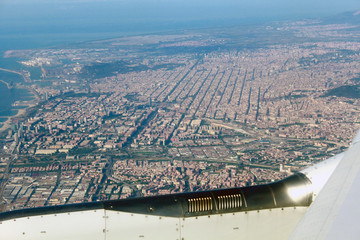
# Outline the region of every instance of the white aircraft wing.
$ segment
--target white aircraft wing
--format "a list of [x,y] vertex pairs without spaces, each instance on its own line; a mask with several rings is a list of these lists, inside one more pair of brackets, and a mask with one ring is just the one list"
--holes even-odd
[[343,157],[325,185],[295,229],[290,238],[291,240],[310,239],[359,239],[360,233],[360,145],[360,131],[353,142],[349,149],[345,152]]

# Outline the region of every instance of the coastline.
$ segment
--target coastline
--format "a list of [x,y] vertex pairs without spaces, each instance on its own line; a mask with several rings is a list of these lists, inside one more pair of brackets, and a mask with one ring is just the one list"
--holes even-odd
[[[6,115],[0,117],[2,118],[7,118],[7,120],[3,122],[0,123],[2,125],[0,128],[0,133],[1,133],[9,129],[12,123],[13,119],[21,117],[25,115],[26,115],[27,111],[29,108],[37,106],[40,100],[39,96],[34,89],[29,88],[18,84],[16,87],[18,89],[22,88],[27,90],[32,93],[33,97],[33,100],[23,101],[19,100],[15,102],[17,104],[12,106],[11,110],[15,110],[18,112],[14,115]],[[18,107],[20,106],[24,108],[15,108],[16,106]]]
[[10,88],[10,87],[9,83],[3,80],[0,80],[0,82],[4,83],[7,87],[9,90]]
[[[10,128],[12,123],[14,119],[22,117],[27,114],[27,110],[32,107],[36,106],[40,102],[41,98],[36,90],[30,86],[25,85],[21,83],[12,84],[2,79],[1,78],[0,83],[6,85],[8,90],[15,89],[23,89],[28,91],[32,98],[26,97],[22,97],[21,95],[17,95],[11,105],[9,109],[9,113],[5,113],[5,115],[0,117],[7,120],[0,122],[0,134]],[[14,70],[0,67],[0,71],[3,71],[15,74],[21,76],[24,84],[32,80],[27,79],[21,72]],[[14,113],[16,109],[16,115]]]
[[[31,104],[21,105],[27,108],[19,109],[15,109],[18,111],[16,115],[10,116],[0,116],[8,119],[0,124],[4,125],[0,128],[0,133],[5,131],[10,128],[11,124],[13,119],[16,118],[24,116],[27,112],[28,109],[37,105],[38,104],[32,103]],[[22,101],[21,103],[23,103]]]

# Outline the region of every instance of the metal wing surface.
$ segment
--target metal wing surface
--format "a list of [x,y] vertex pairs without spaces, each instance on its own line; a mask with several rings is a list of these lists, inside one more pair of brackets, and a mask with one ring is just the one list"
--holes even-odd
[[311,205],[308,210],[295,229],[290,238],[292,240],[307,239],[359,239],[360,235],[360,147],[360,131],[353,141],[351,146],[344,154],[344,156],[315,200]]

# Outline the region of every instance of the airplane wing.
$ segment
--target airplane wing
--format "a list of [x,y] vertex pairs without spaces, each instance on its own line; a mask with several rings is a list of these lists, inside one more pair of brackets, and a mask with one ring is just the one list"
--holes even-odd
[[359,239],[360,233],[360,229],[359,225],[360,221],[360,131],[353,141],[350,147],[345,153],[341,161],[332,174],[319,194],[297,226],[289,239],[295,240],[306,239]]

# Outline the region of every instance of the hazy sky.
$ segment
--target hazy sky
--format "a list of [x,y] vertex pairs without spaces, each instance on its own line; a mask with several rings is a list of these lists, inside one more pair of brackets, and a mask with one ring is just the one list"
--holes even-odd
[[64,21],[78,24],[82,21],[104,22],[119,21],[181,21],[204,20],[242,19],[249,18],[277,18],[282,19],[298,17],[312,17],[329,15],[346,11],[360,9],[360,0],[115,0],[4,0],[0,0],[0,22],[12,23],[18,21],[26,21],[29,23],[40,23],[46,25],[46,21],[60,22]]
[[0,0],[0,35],[21,34],[21,35],[38,33],[38,34],[61,33],[118,32],[144,32],[173,29],[205,27],[240,24],[248,22],[273,20],[296,19],[307,17],[320,17],[360,9],[360,0],[115,0]]
[[92,15],[104,17],[104,16],[115,17],[117,13],[128,17],[139,18],[143,17],[166,18],[235,18],[239,17],[243,14],[250,15],[264,14],[265,15],[289,15],[294,14],[314,16],[352,10],[360,8],[360,0],[2,0],[0,3],[0,15],[8,17],[20,17],[20,14],[33,17],[53,16],[58,17],[61,13],[68,14],[79,14],[79,16],[67,16],[70,17],[89,17]]

